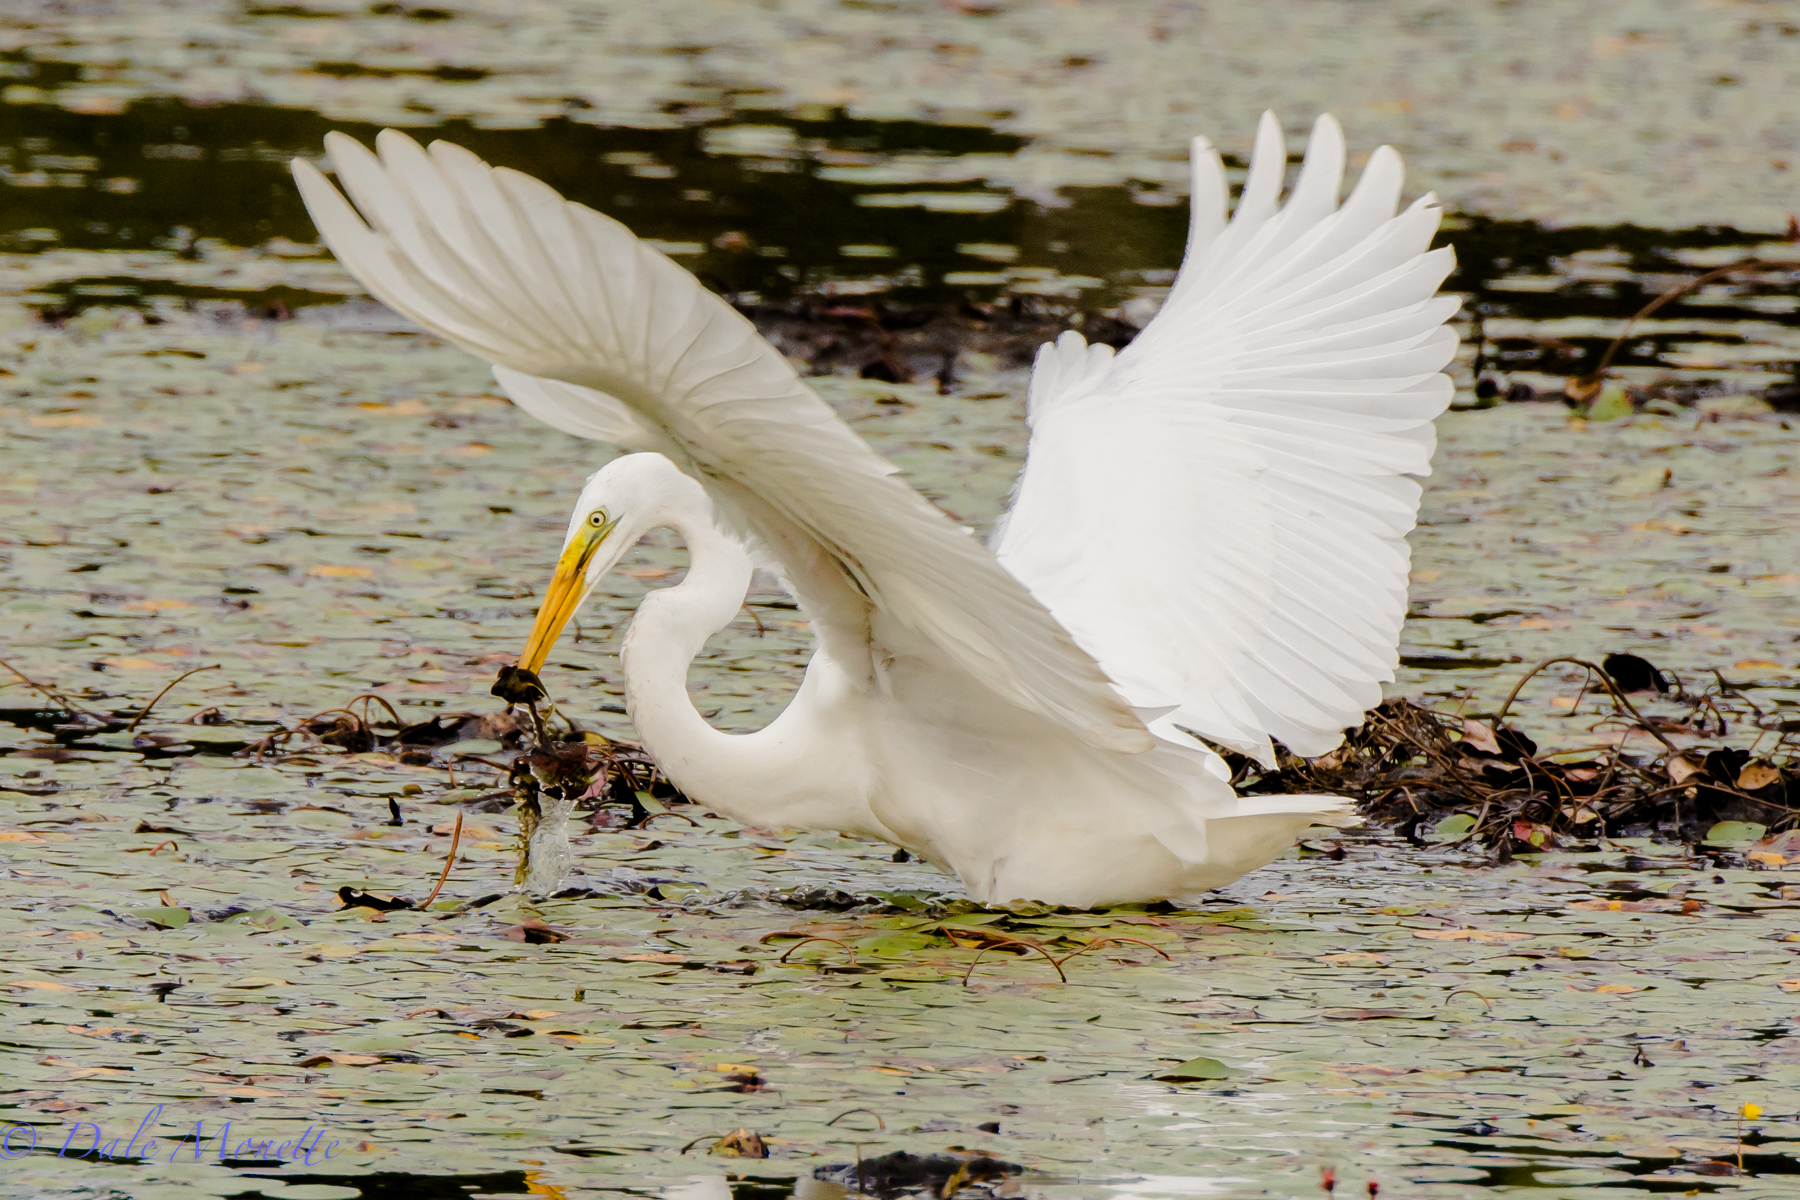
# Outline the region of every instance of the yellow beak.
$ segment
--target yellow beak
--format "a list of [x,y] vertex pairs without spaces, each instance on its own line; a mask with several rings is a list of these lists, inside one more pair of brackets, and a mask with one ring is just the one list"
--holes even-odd
[[598,528],[585,523],[561,554],[520,660],[519,667],[534,674],[539,671],[561,632],[585,598],[588,590],[587,570],[595,554],[618,523],[615,519]]

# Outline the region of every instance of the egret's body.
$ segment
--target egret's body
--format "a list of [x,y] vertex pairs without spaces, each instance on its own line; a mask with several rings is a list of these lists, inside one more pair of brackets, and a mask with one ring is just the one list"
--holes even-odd
[[872,688],[823,653],[814,655],[799,691],[778,718],[760,732],[733,735],[714,730],[697,712],[684,684],[688,666],[709,637],[736,618],[751,579],[752,562],[735,540],[718,530],[705,490],[658,454],[636,454],[603,467],[584,490],[580,511],[631,509],[633,516],[606,539],[627,548],[652,527],[672,528],[688,546],[692,561],[683,583],[645,595],[620,647],[630,715],[662,769],[685,794],[734,819],[765,826],[825,828],[887,840],[955,870],[977,900],[1048,898],[1078,906],[1193,893],[1225,883],[1279,853],[1301,827],[1346,815],[1335,797],[1238,798],[1210,767],[1217,759],[1204,748],[1160,740],[1146,753],[1131,755],[1093,747],[1038,716],[1005,703],[936,659],[929,646],[891,647]]
[[[1041,352],[1031,385],[1029,457],[1012,507],[990,552],[928,505],[830,413],[743,319],[615,223],[441,142],[428,154],[400,134],[382,134],[380,159],[334,134],[332,156],[367,225],[313,168],[296,167],[308,204],[335,251],[379,298],[488,360],[517,403],[558,428],[635,449],[588,480],[521,665],[536,670],[565,623],[632,543],[656,527],[677,531],[692,555],[686,579],[643,599],[620,649],[630,711],[646,747],[686,795],[745,823],[832,829],[884,839],[955,870],[978,901],[1038,900],[1082,906],[1187,895],[1226,883],[1277,855],[1307,824],[1354,822],[1348,803],[1331,796],[1236,797],[1218,756],[1186,729],[1269,761],[1273,736],[1304,754],[1329,750],[1390,679],[1405,602],[1406,545],[1431,447],[1431,420],[1447,404],[1450,300],[1432,298],[1449,258],[1426,249],[1438,215],[1428,198],[1397,216],[1398,156],[1378,150],[1353,196],[1337,205],[1344,149],[1334,122],[1322,118],[1287,206],[1276,208],[1284,157],[1278,128],[1266,117],[1237,216],[1226,225],[1223,169],[1207,144],[1195,143],[1195,211],[1187,258],[1162,313],[1122,355],[1068,334]],[[818,647],[795,698],[765,730],[733,736],[709,727],[686,692],[687,669],[708,638],[736,617],[757,563],[775,569],[812,621]]]

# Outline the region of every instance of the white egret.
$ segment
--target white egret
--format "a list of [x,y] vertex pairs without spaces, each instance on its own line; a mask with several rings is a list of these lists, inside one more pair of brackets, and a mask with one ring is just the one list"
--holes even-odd
[[[1158,316],[1120,353],[1067,333],[1040,350],[1028,390],[1029,453],[1010,510],[988,548],[923,499],[840,420],[743,317],[619,223],[446,142],[426,149],[394,130],[379,134],[376,155],[343,134],[327,137],[330,158],[353,206],[308,162],[293,167],[308,206],[329,247],[377,299],[493,365],[501,385],[526,412],[563,431],[637,451],[604,465],[584,487],[520,666],[536,672],[567,620],[642,534],[673,528],[691,555],[685,579],[642,600],[620,649],[630,714],[647,750],[688,797],[746,824],[830,829],[887,840],[957,872],[975,900],[1093,905],[1194,895],[1272,860],[1309,824],[1354,824],[1352,805],[1337,796],[1236,796],[1219,755],[1190,733],[1272,763],[1271,738],[1306,756],[1333,748],[1391,680],[1406,603],[1407,542],[1450,386],[1455,298],[1436,296],[1452,252],[1428,249],[1442,212],[1429,195],[1400,212],[1401,158],[1381,147],[1340,206],[1345,150],[1339,124],[1321,116],[1284,205],[1285,146],[1278,122],[1265,114],[1234,215],[1221,158],[1204,138],[1192,142],[1192,214],[1184,263]],[[774,569],[812,623],[817,647],[796,696],[764,730],[735,736],[712,729],[694,708],[684,682],[694,654],[741,609],[755,561]]]

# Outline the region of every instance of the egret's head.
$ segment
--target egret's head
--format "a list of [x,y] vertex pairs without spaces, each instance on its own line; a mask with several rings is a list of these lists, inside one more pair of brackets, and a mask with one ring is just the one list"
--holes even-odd
[[637,453],[616,459],[589,478],[571,515],[563,547],[518,666],[534,674],[540,670],[558,636],[600,582],[644,533],[665,521],[685,501],[702,494],[699,486],[659,453]]
[[615,539],[620,518],[604,505],[582,505],[577,509],[525,649],[520,656],[519,666],[535,674],[540,668],[561,631],[623,552],[622,539]]

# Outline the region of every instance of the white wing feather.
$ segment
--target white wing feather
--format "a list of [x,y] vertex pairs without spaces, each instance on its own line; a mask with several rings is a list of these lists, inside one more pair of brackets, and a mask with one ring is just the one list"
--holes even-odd
[[911,489],[814,394],[748,321],[616,221],[562,198],[546,185],[518,172],[490,167],[465,150],[438,141],[428,151],[391,129],[377,138],[378,156],[341,134],[326,139],[332,161],[355,208],[311,164],[296,160],[294,172],[314,221],[339,259],[379,300],[497,367],[502,384],[526,410],[568,433],[662,452],[728,497],[754,497],[752,508],[735,502],[766,546],[779,550],[792,578],[908,628],[1006,700],[1055,720],[1092,743],[1130,752],[1149,748],[1151,738],[1094,662],[989,552]]
[[996,546],[1002,563],[1025,582],[1140,708],[1172,710],[1151,728],[1183,727],[1273,765],[1272,737],[1304,756],[1324,753],[1381,698],[1380,684],[1393,678],[1420,487],[1435,444],[1432,423],[1453,394],[1443,369],[1457,343],[1445,324],[1459,301],[1434,295],[1453,262],[1449,249],[1427,250],[1441,212],[1429,195],[1396,215],[1403,168],[1391,147],[1376,150],[1350,198],[1338,206],[1345,149],[1337,122],[1322,116],[1287,204],[1276,206],[1286,160],[1279,124],[1265,114],[1239,206],[1227,225],[1225,175],[1217,154],[1203,138],[1193,142],[1193,213],[1184,264],[1157,318],[1118,356],[1069,332],[1040,350],[1031,382],[1028,462]]
[[531,375],[503,366],[495,366],[492,371],[498,384],[520,408],[547,425],[572,435],[635,450],[651,450],[679,459],[683,452],[665,433],[621,401],[595,389]]

